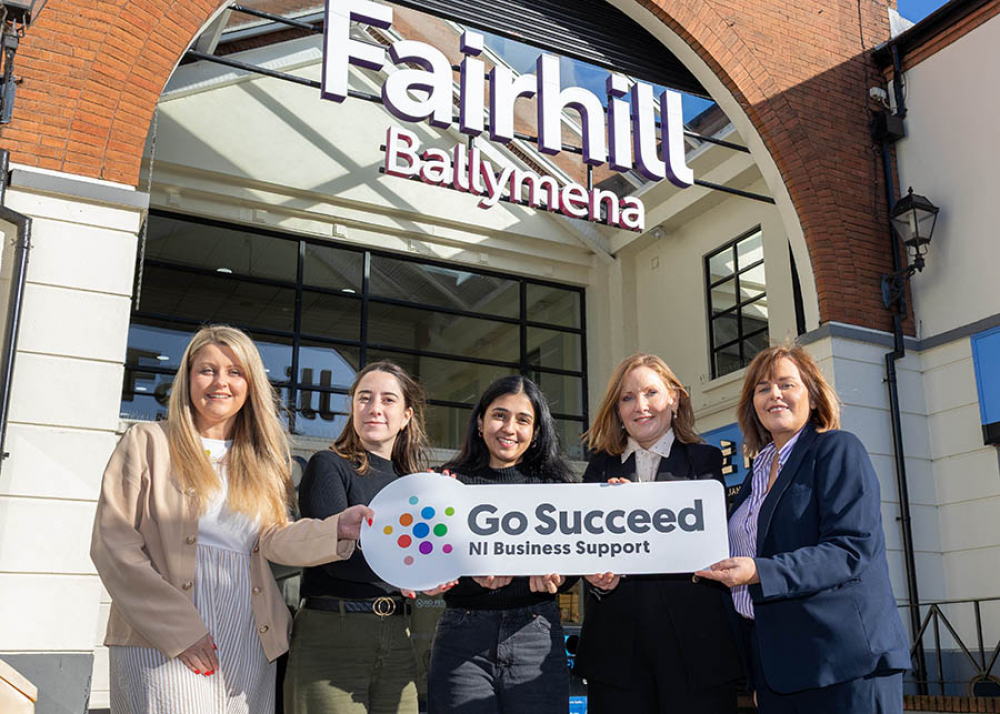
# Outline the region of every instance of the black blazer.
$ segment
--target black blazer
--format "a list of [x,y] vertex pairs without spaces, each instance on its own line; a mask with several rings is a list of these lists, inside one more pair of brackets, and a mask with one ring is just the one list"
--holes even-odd
[[[574,671],[578,675],[623,688],[630,687],[635,636],[639,629],[666,618],[666,626],[658,628],[664,639],[660,648],[664,676],[672,676],[682,671],[689,689],[697,690],[734,680],[743,674],[726,606],[729,591],[719,584],[704,581],[693,583],[690,575],[664,575],[660,576],[630,576],[621,580],[617,588],[609,594],[597,597],[588,583],[583,626]],[[685,444],[675,440],[668,458],[660,458],[656,481],[715,479],[722,482],[722,454],[716,447],[704,444]],[[601,452],[592,457],[583,478],[584,482],[604,482],[613,477],[635,478],[635,454],[622,464],[620,457]]]

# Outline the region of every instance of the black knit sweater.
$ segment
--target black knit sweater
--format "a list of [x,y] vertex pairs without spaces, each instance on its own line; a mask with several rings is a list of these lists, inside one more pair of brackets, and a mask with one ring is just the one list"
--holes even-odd
[[[504,587],[493,590],[481,587],[470,577],[463,577],[456,586],[443,595],[448,607],[475,610],[504,610],[525,607],[554,600],[554,594],[530,592],[529,577],[523,576],[514,578],[510,584]],[[511,485],[549,483],[547,480],[525,475],[515,466],[499,469],[486,467],[478,471],[458,474],[457,479],[467,485],[507,484]],[[559,589],[563,593],[574,586],[578,578],[568,578]]]
[[[369,505],[377,493],[400,476],[391,462],[368,452],[369,470],[363,475],[358,474],[355,465],[327,449],[314,454],[308,463],[299,487],[299,506],[302,517],[321,519],[340,512],[353,505]],[[367,563],[360,549],[356,549],[349,559],[304,569],[300,592],[303,597],[334,596],[346,599],[374,598],[399,591],[378,578]]]

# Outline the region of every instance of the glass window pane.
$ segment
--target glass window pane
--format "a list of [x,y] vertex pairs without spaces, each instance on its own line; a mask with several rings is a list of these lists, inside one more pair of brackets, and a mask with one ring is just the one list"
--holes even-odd
[[297,394],[295,428],[297,434],[327,438],[332,441],[338,437],[346,423],[348,414],[347,394],[305,389],[300,389]]
[[761,231],[755,233],[739,241],[736,246],[739,266],[741,270],[755,263],[763,260],[764,256]]
[[301,333],[330,338],[357,341],[360,337],[361,301],[357,299],[319,293],[304,290],[302,296]]
[[515,280],[483,275],[468,271],[425,264],[373,255],[371,261],[370,291],[372,295],[408,301],[425,305],[470,311],[512,318],[519,318],[519,283]]
[[174,378],[173,374],[166,375],[127,369],[124,375],[120,413],[120,418],[127,420],[155,421],[167,419],[170,388]]
[[528,364],[532,366],[538,366],[575,371],[582,370],[581,347],[581,337],[577,334],[560,332],[530,327],[527,330],[527,340]]
[[140,311],[193,319],[205,324],[223,323],[291,332],[294,326],[295,289],[245,282],[226,277],[206,276],[153,266],[146,266],[140,306]]
[[552,412],[571,415],[583,416],[583,382],[582,378],[538,372],[532,373],[532,378],[544,393]]
[[712,288],[710,294],[712,314],[716,314],[732,308],[736,305],[736,280],[732,278]]
[[738,339],[738,325],[736,312],[733,312],[714,318],[712,322],[713,349],[732,341]]
[[749,364],[752,358],[769,346],[769,335],[766,329],[747,338],[744,343],[744,364]]
[[763,294],[766,288],[765,281],[765,273],[764,264],[761,264],[756,267],[739,275],[740,291],[740,299],[742,303]]
[[432,448],[439,449],[459,449],[463,443],[472,409],[468,409],[433,405],[429,405],[427,412],[427,422],[426,426],[428,440]]
[[369,310],[368,341],[373,344],[474,357],[517,363],[519,358],[519,325],[474,318],[462,317],[420,309],[375,303],[370,303]]
[[580,304],[580,293],[576,291],[529,283],[526,287],[527,305],[527,320],[534,322],[542,322],[565,327],[579,328],[581,315]]
[[582,461],[586,459],[584,446],[580,440],[580,437],[584,430],[584,426],[583,422],[564,420],[556,420],[556,427],[560,442],[561,451],[568,459]]
[[305,247],[305,253],[303,269],[303,283],[307,285],[329,288],[351,294],[360,294],[362,290],[362,279],[364,253],[308,243]]
[[741,310],[743,323],[743,334],[746,335],[750,333],[768,327],[768,309],[767,298],[763,297],[748,305],[741,306]]
[[733,344],[714,354],[715,366],[715,376],[719,377],[737,370],[742,367],[739,355],[738,344]]
[[225,228],[155,215],[150,215],[145,254],[147,258],[236,274],[294,282],[296,278],[298,242],[241,230],[237,228]]
[[146,320],[134,317],[129,327],[126,364],[138,366],[154,366],[166,368],[177,369],[184,351],[197,328],[163,321]]
[[300,384],[349,389],[359,368],[360,348],[303,341],[300,346],[299,357],[299,376]]
[[407,354],[370,350],[367,354],[369,362],[385,359],[392,361],[402,367],[424,387],[429,399],[468,403],[471,407],[477,402],[480,396],[491,383],[498,378],[518,373],[516,368],[474,364]]
[[714,283],[717,281],[727,277],[733,275],[734,271],[733,258],[733,252],[731,248],[727,248],[709,258],[709,274],[708,278],[710,283]]

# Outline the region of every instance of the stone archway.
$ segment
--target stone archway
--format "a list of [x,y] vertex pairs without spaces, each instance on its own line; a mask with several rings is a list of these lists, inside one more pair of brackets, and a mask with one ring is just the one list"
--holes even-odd
[[[866,96],[869,61],[863,48],[888,37],[887,5],[878,0],[859,5],[843,0],[819,9],[793,4],[765,7],[753,0],[608,0],[631,15],[680,57],[705,85],[745,136],[775,198],[796,252],[810,329],[827,320],[885,329],[888,318],[879,301],[879,276],[890,268],[877,162],[868,140]],[[198,33],[226,3],[218,0],[107,0],[95,6],[81,0],[51,0],[22,46],[17,62],[24,77],[14,121],[3,131],[3,145],[11,150],[14,162],[130,185],[137,184],[145,139],[156,103],[177,62]]]

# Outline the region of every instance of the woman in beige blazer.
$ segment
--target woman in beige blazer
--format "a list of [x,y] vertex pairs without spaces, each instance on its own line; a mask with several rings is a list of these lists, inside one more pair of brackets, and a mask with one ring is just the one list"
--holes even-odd
[[275,659],[287,650],[290,618],[266,561],[307,567],[345,558],[352,553],[362,520],[374,515],[366,506],[356,506],[322,520],[289,521],[291,486],[288,441],[278,416],[277,401],[256,347],[243,332],[223,325],[200,329],[186,349],[172,387],[167,422],[134,424],[123,436],[105,471],[94,527],[91,555],[112,602],[105,642],[110,650],[111,709],[114,714],[274,712]]

